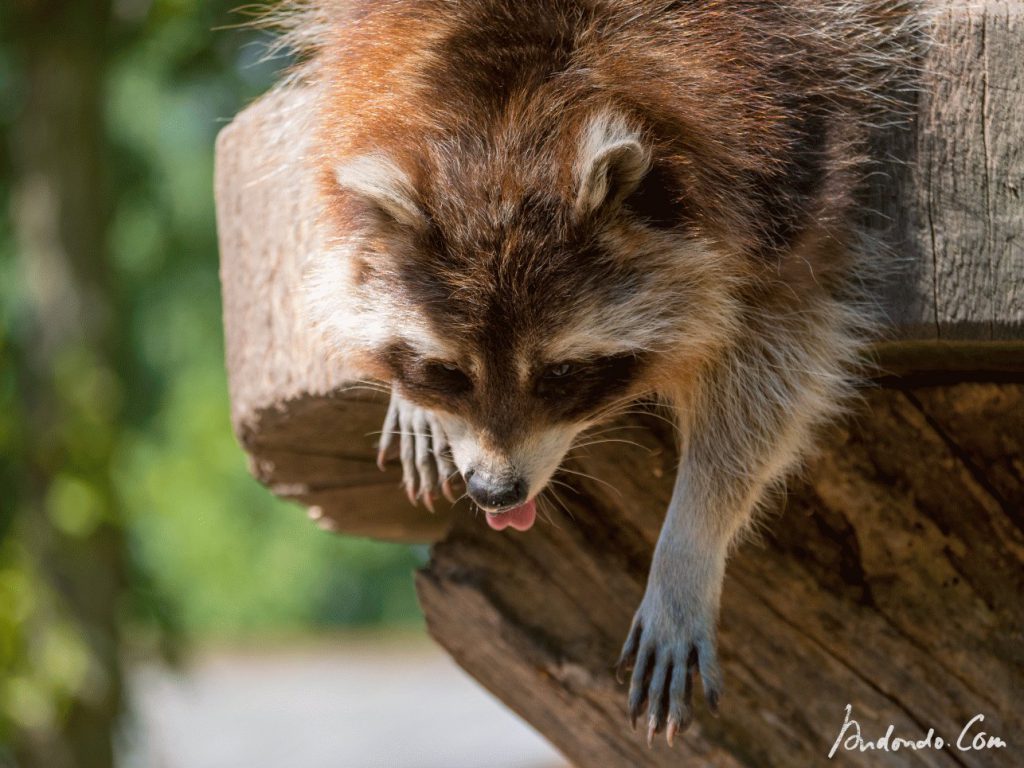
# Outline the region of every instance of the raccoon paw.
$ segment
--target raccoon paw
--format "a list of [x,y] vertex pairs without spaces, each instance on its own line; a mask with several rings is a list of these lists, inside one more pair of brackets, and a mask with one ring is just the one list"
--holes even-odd
[[696,617],[685,605],[667,606],[658,588],[651,584],[634,618],[617,665],[620,682],[625,672],[632,669],[629,697],[629,716],[633,729],[646,704],[648,717],[647,740],[651,746],[655,735],[665,729],[668,745],[673,745],[676,734],[685,730],[693,720],[692,695],[695,672],[699,672],[705,698],[710,711],[717,716],[721,689],[721,682],[717,659],[714,611],[699,611]]
[[410,502],[415,506],[421,497],[427,509],[433,512],[434,493],[439,488],[449,501],[454,501],[450,481],[457,472],[449,457],[449,448],[445,433],[436,417],[432,412],[415,405],[404,399],[393,389],[391,399],[383,427],[377,457],[378,465],[382,471],[397,436],[398,454],[403,468],[403,484]]

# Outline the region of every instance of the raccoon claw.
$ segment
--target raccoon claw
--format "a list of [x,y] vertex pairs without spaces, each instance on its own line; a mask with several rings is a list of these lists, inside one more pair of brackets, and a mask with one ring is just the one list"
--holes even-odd
[[666,740],[669,746],[673,748],[675,736],[679,729],[679,725],[674,718],[670,716],[667,723],[666,730]]
[[410,502],[415,506],[421,498],[429,511],[434,512],[434,490],[438,487],[449,501],[454,502],[450,481],[456,470],[448,457],[448,444],[444,431],[436,417],[428,411],[410,403],[393,391],[383,427],[377,457],[378,467],[383,470],[396,437],[398,444],[398,455],[403,471],[403,487]]
[[445,431],[434,416],[430,414],[429,418],[433,445],[433,453],[436,464],[436,471],[440,484],[441,492],[450,503],[454,503],[456,499],[451,486],[451,479],[459,473],[450,459],[450,449]]
[[442,482],[441,487],[442,493],[447,500],[451,503],[455,503],[456,499],[451,486],[451,477],[446,477]]
[[394,436],[397,434],[399,425],[399,399],[394,395],[390,401],[381,433],[381,437],[378,448],[377,459],[377,465],[380,471],[384,471],[387,460],[388,449],[392,446]]
[[647,741],[650,746],[655,736],[664,730],[667,743],[672,746],[677,734],[686,730],[693,720],[692,694],[695,673],[699,673],[708,709],[717,716],[721,686],[712,623],[707,621],[681,622],[664,619],[668,613],[650,610],[643,604],[637,613],[617,664],[617,677],[621,678],[626,671],[632,670],[628,704],[630,721],[635,731],[637,720],[646,707],[648,716]]

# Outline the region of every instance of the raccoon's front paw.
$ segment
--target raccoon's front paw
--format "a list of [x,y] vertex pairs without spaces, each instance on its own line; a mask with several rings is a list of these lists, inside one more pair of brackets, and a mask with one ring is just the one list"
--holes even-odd
[[693,720],[692,695],[694,673],[699,671],[703,690],[709,708],[717,717],[721,686],[720,672],[717,661],[715,626],[716,609],[697,605],[697,600],[688,600],[650,583],[635,617],[617,664],[619,679],[632,667],[629,697],[629,715],[633,728],[646,703],[649,718],[647,736],[648,744],[652,744],[654,735],[665,729],[667,742],[671,746],[677,733],[686,729]]
[[414,506],[421,497],[428,509],[433,512],[434,491],[439,487],[449,501],[454,501],[450,481],[457,472],[449,457],[449,448],[444,430],[432,412],[415,405],[404,399],[393,388],[391,399],[383,427],[377,457],[378,466],[383,470],[390,450],[398,437],[398,454],[403,468],[403,484],[410,501]]

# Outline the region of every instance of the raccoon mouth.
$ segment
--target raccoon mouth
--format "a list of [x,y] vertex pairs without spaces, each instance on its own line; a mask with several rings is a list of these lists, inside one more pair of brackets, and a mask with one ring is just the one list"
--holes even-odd
[[486,512],[485,517],[489,526],[493,529],[499,531],[509,527],[521,532],[529,530],[533,525],[536,519],[536,500],[530,500],[523,504],[509,509],[496,512]]

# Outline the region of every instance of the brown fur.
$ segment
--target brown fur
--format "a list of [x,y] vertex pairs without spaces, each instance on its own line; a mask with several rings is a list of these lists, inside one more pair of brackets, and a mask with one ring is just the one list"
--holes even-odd
[[[420,203],[433,225],[395,270],[394,261],[381,268],[433,313],[438,335],[482,338],[498,327],[517,330],[514,322],[495,323],[494,313],[550,330],[552,314],[567,311],[558,294],[569,281],[583,293],[608,284],[611,273],[647,265],[622,264],[621,254],[602,249],[595,237],[602,223],[568,218],[574,154],[585,120],[597,110],[612,107],[632,121],[650,143],[660,175],[688,232],[712,244],[732,278],[756,282],[760,303],[780,290],[763,284],[781,278],[817,291],[842,264],[846,249],[828,246],[795,250],[800,240],[845,240],[863,134],[864,85],[857,76],[871,68],[857,48],[859,34],[821,28],[835,19],[809,2],[613,2],[481,0],[386,0],[341,6],[317,52],[317,80],[322,83],[319,130],[326,217],[332,230],[348,232],[362,227],[361,210],[335,182],[332,169],[340,159],[383,150],[412,177]],[[364,262],[362,276],[372,280],[374,265]]]

